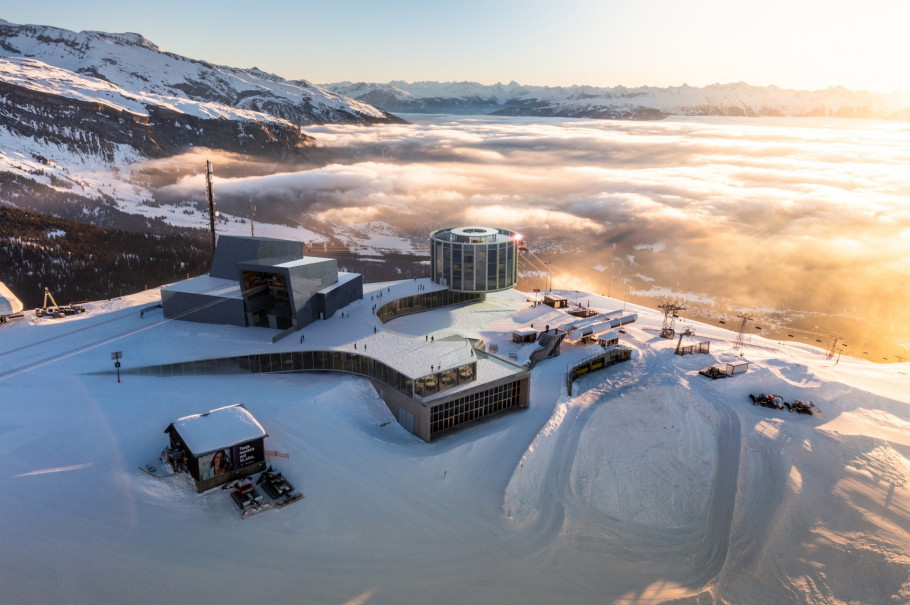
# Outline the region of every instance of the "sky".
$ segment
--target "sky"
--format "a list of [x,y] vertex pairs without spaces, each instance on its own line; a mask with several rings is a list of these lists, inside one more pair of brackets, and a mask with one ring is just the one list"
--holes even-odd
[[289,78],[325,83],[344,81],[474,81],[486,84],[514,81],[530,85],[651,86],[704,85],[742,81],[752,85],[802,89],[820,89],[836,86],[880,92],[910,91],[910,72],[903,63],[910,54],[910,39],[902,29],[910,20],[910,4],[899,0],[869,0],[860,5],[842,0],[770,0],[757,4],[710,0],[644,0],[640,1],[566,0],[558,3],[539,0],[473,0],[435,5],[414,0],[319,2],[159,1],[151,9],[147,3],[88,0],[79,3],[50,0],[39,3],[20,3],[4,8],[0,17],[13,23],[50,25],[67,29],[140,33],[166,51],[233,67],[256,67]]

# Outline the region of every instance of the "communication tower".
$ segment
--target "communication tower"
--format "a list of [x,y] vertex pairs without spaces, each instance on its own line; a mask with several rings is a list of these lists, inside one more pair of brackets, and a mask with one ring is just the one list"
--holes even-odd
[[669,300],[665,303],[657,306],[664,311],[664,318],[660,334],[660,338],[673,339],[675,335],[674,325],[675,319],[679,317],[678,312],[686,308],[681,306],[677,300]]
[[213,183],[212,184],[213,170],[211,160],[206,160],[206,189],[210,222],[211,233],[213,252],[216,247],[216,238],[215,221],[217,214],[214,208]]
[[741,357],[743,355],[742,351],[745,331],[747,323],[753,319],[751,315],[745,312],[736,316],[742,320],[736,340],[734,344],[734,350],[738,349]]

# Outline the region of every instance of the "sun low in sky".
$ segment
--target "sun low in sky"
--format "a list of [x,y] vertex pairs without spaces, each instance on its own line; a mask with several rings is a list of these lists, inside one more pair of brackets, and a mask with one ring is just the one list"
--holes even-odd
[[754,85],[772,85],[796,89],[820,89],[836,86],[880,92],[910,91],[910,73],[904,62],[910,55],[910,38],[904,30],[910,21],[910,3],[899,0],[871,0],[861,3],[838,0],[767,0],[759,4],[719,0],[650,0],[628,1],[586,0],[467,0],[457,3],[428,3],[409,0],[330,2],[319,1],[248,3],[203,0],[193,3],[162,0],[152,7],[144,2],[122,2],[115,7],[101,0],[77,2],[49,1],[8,7],[0,17],[14,23],[50,25],[67,29],[141,33],[166,51],[235,67],[258,67],[285,77],[323,83],[342,81],[474,81],[487,84],[514,81],[532,85],[650,86],[704,85],[742,81]]

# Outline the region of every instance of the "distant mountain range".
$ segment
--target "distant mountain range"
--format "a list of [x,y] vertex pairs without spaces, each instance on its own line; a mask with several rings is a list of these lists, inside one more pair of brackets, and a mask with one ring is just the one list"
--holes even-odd
[[687,86],[664,88],[647,87],[631,88],[622,87],[602,88],[586,86],[559,87],[525,86],[517,83],[486,85],[470,82],[413,82],[393,81],[385,84],[341,82],[323,85],[328,89],[393,113],[487,114],[491,115],[646,120],[660,119],[670,116],[737,116],[836,117],[910,120],[910,95],[902,93],[881,94],[838,87],[815,91],[786,90],[775,87],[756,87],[744,83],[716,84],[700,88]]
[[311,137],[303,131],[309,125],[336,123],[367,125],[404,122],[392,114],[301,80],[292,81],[258,70],[221,66],[165,52],[138,33],[77,32],[39,25],[16,25],[0,19],[0,202],[103,226],[157,233],[162,223],[134,213],[136,206],[155,207],[154,188],[142,177],[131,176],[131,167],[145,160],[171,157],[196,148],[239,153],[246,157],[298,163],[314,154]]

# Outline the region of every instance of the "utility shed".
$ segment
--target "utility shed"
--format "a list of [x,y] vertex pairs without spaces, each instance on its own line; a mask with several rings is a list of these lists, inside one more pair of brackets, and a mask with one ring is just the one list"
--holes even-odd
[[24,305],[9,289],[6,285],[0,282],[0,323],[5,322],[8,318],[8,316],[22,312],[24,309]]
[[547,294],[544,297],[543,303],[547,305],[557,309],[562,308],[568,308],[568,299],[564,296],[552,294]]
[[538,334],[537,330],[533,328],[518,328],[512,331],[512,340],[516,343],[531,343],[535,342]]
[[726,363],[726,373],[731,376],[740,373],[747,372],[749,364],[749,362],[744,360],[737,361]]
[[264,438],[268,436],[264,429],[242,404],[235,404],[178,419],[168,426],[164,432],[170,435],[171,449],[181,451],[188,471],[195,480],[197,491],[202,492],[232,480],[265,470]]
[[598,344],[605,348],[608,347],[614,346],[619,344],[619,333],[611,331],[601,334],[598,338]]

